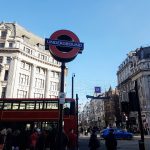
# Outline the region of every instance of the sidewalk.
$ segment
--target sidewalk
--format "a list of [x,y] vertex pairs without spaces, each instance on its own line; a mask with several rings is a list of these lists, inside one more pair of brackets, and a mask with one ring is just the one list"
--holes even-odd
[[[150,139],[150,135],[144,135],[145,140],[146,139]],[[141,136],[142,135],[134,135],[134,138],[139,138],[140,140]]]

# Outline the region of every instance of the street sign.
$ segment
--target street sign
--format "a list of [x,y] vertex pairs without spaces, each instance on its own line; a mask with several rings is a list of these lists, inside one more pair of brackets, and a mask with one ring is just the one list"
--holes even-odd
[[60,92],[59,95],[59,104],[64,104],[65,103],[65,99],[66,95],[64,92]]
[[84,43],[82,43],[80,42],[78,37],[71,31],[67,30],[58,30],[51,35],[49,39],[46,38],[45,41],[45,48],[49,47],[49,50],[53,57],[58,61],[63,62],[67,62],[71,61],[76,57],[78,53],[82,53],[82,51],[84,47]]
[[47,45],[53,45],[63,47],[76,48],[80,48],[78,49],[83,50],[83,43],[79,42],[81,43],[77,42],[76,42],[61,40],[57,40],[45,39],[46,46]]
[[95,93],[101,93],[101,87],[95,87]]

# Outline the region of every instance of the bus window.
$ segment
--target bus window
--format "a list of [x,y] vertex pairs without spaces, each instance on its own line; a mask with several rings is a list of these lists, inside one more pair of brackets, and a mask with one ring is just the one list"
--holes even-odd
[[4,103],[4,108],[2,109],[6,110],[11,109],[11,103]]
[[44,105],[44,109],[58,109],[58,103],[57,102],[45,101]]
[[43,109],[43,102],[40,102],[39,105],[39,109]]
[[25,103],[20,103],[20,108],[18,109],[23,110],[26,108]]
[[35,109],[34,108],[35,103],[27,103],[26,105],[26,109],[29,110]]
[[1,100],[0,105],[0,110],[3,109],[3,102]]
[[12,110],[16,110],[19,109],[19,103],[12,103]]
[[48,103],[48,108],[51,109],[58,109],[58,103]]
[[63,110],[64,108],[64,115],[70,115],[70,103],[65,103],[64,106]]
[[43,102],[42,101],[38,101],[37,103],[36,101],[36,107],[35,108],[36,110],[41,109],[43,109]]

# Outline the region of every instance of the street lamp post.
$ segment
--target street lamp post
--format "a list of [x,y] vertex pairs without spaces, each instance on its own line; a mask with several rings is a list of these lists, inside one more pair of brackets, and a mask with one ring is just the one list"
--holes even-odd
[[77,133],[77,150],[79,146],[78,143],[78,139],[79,135],[78,130],[78,103],[79,97],[78,99],[78,94],[76,94],[76,110],[77,122],[77,129],[76,127]]
[[74,97],[74,81],[75,73],[73,73],[72,76],[72,100]]

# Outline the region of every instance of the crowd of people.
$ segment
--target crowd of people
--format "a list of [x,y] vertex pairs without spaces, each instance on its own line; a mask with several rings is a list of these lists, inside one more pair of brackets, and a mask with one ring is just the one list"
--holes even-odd
[[[42,130],[42,131],[38,128],[31,131],[29,130],[21,130],[17,129],[13,130],[10,128],[7,129],[5,128],[0,131],[0,149],[5,150],[58,150],[58,139],[57,129],[53,127],[51,130]],[[77,135],[75,134],[73,129],[70,129],[70,131],[67,136],[64,130],[62,130],[62,134],[61,145],[62,150],[75,150],[77,145]]]
[[[32,130],[26,130],[6,128],[0,130],[0,150],[48,150],[59,150],[58,141],[59,137],[58,136],[57,127],[53,126],[48,130],[41,130],[38,128]],[[61,139],[61,150],[77,150],[77,136],[72,128],[70,131],[66,134],[64,130],[62,130]],[[94,127],[90,127],[86,129],[82,128],[82,126],[79,130],[79,133],[85,135],[86,135],[90,134],[90,138],[89,141],[88,146],[90,150],[95,150],[100,149],[100,139],[97,138],[97,133],[99,133],[99,128],[95,126]],[[107,150],[116,150],[117,148],[117,141],[113,133],[114,129],[113,128],[109,131],[109,135],[105,138],[105,145]]]

